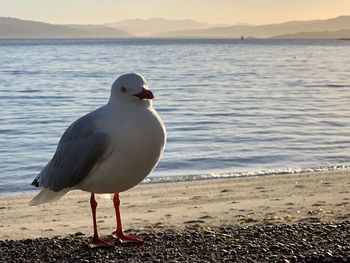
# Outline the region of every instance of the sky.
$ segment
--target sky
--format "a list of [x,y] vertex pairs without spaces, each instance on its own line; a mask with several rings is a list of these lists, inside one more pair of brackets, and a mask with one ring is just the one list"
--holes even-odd
[[192,19],[200,22],[232,24],[243,23],[259,24],[276,23],[294,20],[302,20],[323,19],[330,18],[342,15],[350,15],[350,0],[0,0],[0,16],[9,17],[14,17],[22,19],[39,21],[58,24],[100,24],[120,21],[126,19],[141,18],[145,19],[152,18],[183,19]]

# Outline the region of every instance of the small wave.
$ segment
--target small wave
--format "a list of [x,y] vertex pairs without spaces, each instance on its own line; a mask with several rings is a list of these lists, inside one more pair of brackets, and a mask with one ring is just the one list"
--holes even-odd
[[329,166],[309,168],[294,168],[274,169],[262,170],[247,172],[241,172],[237,173],[233,172],[229,173],[226,172],[222,173],[198,174],[186,175],[180,175],[149,177],[145,179],[142,183],[145,184],[153,183],[176,182],[182,182],[200,180],[218,179],[231,178],[238,178],[260,176],[276,175],[297,174],[312,172],[339,171],[350,170],[350,165],[336,165],[334,166]]
[[350,86],[346,84],[308,84],[310,85],[305,85],[305,87],[324,87],[339,88],[346,88]]

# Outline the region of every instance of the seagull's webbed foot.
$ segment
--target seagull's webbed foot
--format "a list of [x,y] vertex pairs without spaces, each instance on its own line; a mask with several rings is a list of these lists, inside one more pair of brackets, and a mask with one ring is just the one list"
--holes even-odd
[[119,240],[119,242],[124,243],[128,243],[141,244],[144,242],[143,239],[140,238],[136,236],[130,235],[126,235],[123,233],[121,221],[120,212],[120,204],[119,193],[115,193],[113,199],[116,215],[116,222],[117,224],[116,229],[112,234],[115,238]]
[[112,237],[113,236],[122,243],[127,243],[140,244],[144,243],[144,240],[141,238],[135,235],[125,235],[123,232],[115,231],[112,233]]
[[112,237],[112,239],[108,239],[101,237],[97,235],[98,236],[93,236],[92,240],[89,246],[92,248],[101,247],[110,248],[114,247],[115,241]]

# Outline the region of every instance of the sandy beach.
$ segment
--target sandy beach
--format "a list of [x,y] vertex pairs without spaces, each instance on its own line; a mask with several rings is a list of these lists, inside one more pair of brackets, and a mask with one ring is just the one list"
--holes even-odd
[[[344,171],[330,171],[332,172],[306,173],[290,175],[267,176],[233,179],[224,179],[169,183],[141,184],[126,192],[121,194],[121,212],[125,229],[176,228],[183,228],[188,225],[195,224],[210,226],[223,226],[269,223],[328,222],[350,219],[350,172]],[[67,195],[58,202],[30,208],[27,204],[33,195],[7,196],[0,196],[0,240],[59,236],[73,234],[79,231],[89,236],[92,231],[92,225],[89,198],[89,193],[76,191]],[[101,234],[108,234],[113,230],[115,219],[112,201],[108,196],[100,196],[97,214],[99,227]]]
[[[218,179],[184,182],[142,184],[126,192],[121,194],[121,209],[124,228],[131,232],[152,233],[172,229],[176,231],[185,231],[190,228],[209,229],[232,227],[243,229],[248,226],[285,225],[324,223],[343,223],[350,219],[350,171],[330,171],[328,172],[316,172],[286,175],[277,175],[229,179]],[[58,202],[30,208],[27,204],[33,195],[7,196],[0,196],[0,240],[20,240],[24,239],[82,236],[86,238],[92,234],[92,226],[89,199],[89,193],[77,191],[69,194]],[[108,235],[113,231],[115,220],[112,200],[104,195],[98,198],[99,203],[97,214],[99,230],[102,235]]]

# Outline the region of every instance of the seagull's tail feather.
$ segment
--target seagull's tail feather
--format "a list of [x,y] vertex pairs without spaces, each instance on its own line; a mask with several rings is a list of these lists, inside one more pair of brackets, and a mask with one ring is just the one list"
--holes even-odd
[[56,192],[45,188],[40,192],[29,202],[29,206],[35,206],[40,205],[45,203],[57,201],[65,195],[68,191],[62,191]]

